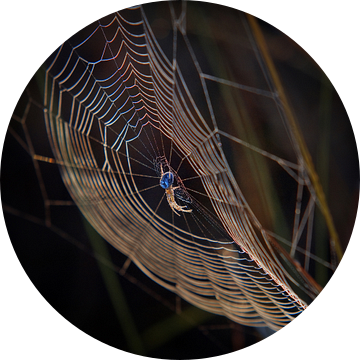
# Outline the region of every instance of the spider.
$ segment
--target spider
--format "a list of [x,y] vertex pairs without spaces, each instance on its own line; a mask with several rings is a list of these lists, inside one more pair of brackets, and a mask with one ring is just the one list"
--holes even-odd
[[192,212],[192,209],[186,209],[185,210],[186,206],[181,206],[175,202],[174,190],[178,189],[180,186],[173,187],[172,185],[174,181],[174,177],[173,173],[169,171],[165,173],[164,172],[162,166],[161,167],[161,174],[160,185],[165,191],[166,196],[168,203],[170,207],[176,215],[180,216],[180,214],[176,212],[178,211],[185,212],[189,213]]

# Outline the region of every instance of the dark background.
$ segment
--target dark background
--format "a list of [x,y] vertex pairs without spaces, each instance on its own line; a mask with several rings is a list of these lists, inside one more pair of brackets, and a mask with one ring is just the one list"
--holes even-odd
[[[92,252],[82,217],[74,206],[57,218],[59,229],[64,229],[65,225],[76,241],[64,241],[64,236],[26,219],[25,215],[15,216],[7,212],[4,216],[9,238],[17,241],[5,242],[4,259],[6,270],[3,277],[5,281],[5,339],[14,354],[20,351],[48,356],[67,354],[91,355],[96,350],[103,354],[117,346],[122,350],[127,349],[127,345],[113,309],[96,260]],[[255,356],[266,349],[280,355],[290,346],[292,355],[303,351],[307,354],[317,352],[322,355],[335,350],[349,350],[356,334],[356,328],[359,317],[356,311],[356,270],[350,246],[345,258],[331,283],[307,312],[287,328],[259,346],[247,350],[247,356]],[[33,9],[30,16],[24,9],[25,16],[18,12],[14,18],[14,28],[22,33],[22,37],[8,37],[7,54],[14,54],[8,64],[15,85],[14,91],[6,93],[5,105],[9,104],[5,119],[9,119],[16,100],[31,75],[48,54],[66,37],[91,20],[100,16],[72,12],[56,16],[52,11],[47,18],[41,9],[41,17]],[[289,34],[294,33],[294,38],[299,42],[324,66],[329,62],[328,73],[343,98],[351,118],[357,118],[350,105],[355,91],[344,79],[351,77],[350,66],[343,60],[348,59],[351,65],[351,47],[342,45],[337,39],[341,36],[348,39],[348,32],[332,34],[333,24],[326,23],[330,17],[305,13],[297,25],[294,18],[278,19],[275,11],[273,17],[263,14],[265,18]],[[255,329],[239,327],[224,318],[215,316],[208,319],[204,324],[226,326],[228,330],[212,330],[210,338],[197,328],[187,330],[149,354],[155,357],[184,358],[205,358],[232,352],[240,340],[245,347],[257,342],[261,338]],[[134,285],[129,279],[119,276],[118,280],[127,296],[127,303],[140,329],[144,329],[163,318],[175,316],[174,308],[166,306],[167,301],[175,307],[176,297],[150,281],[132,265],[131,274],[141,285]],[[14,149],[11,138],[5,139],[1,162],[1,197],[4,204],[10,197],[16,205],[17,198],[22,199],[22,191],[30,195],[22,210],[38,215],[42,211],[37,202],[39,193],[30,160],[20,161],[26,157],[21,148]],[[351,179],[354,203],[353,220],[357,212],[358,196],[355,192],[358,173],[356,168]],[[317,34],[318,44],[324,43],[324,36],[335,39],[328,54],[326,47],[315,46],[312,34]],[[124,264],[125,258],[108,246],[114,264]],[[63,199],[67,197],[57,178],[54,182]],[[341,64],[341,77],[335,68],[332,74],[334,59]],[[299,32],[299,28],[304,29],[304,17],[310,36]],[[146,285],[153,289],[150,296],[144,290]],[[26,179],[24,188],[15,181]],[[353,231],[350,224],[347,228],[349,239]],[[11,173],[15,163],[17,171],[15,178]],[[8,150],[12,153],[10,159],[4,156]],[[190,306],[182,302],[182,307],[186,309]],[[67,321],[68,317],[73,321],[71,326]],[[10,184],[16,190],[10,192]],[[160,301],[156,300],[155,295],[159,295]]]

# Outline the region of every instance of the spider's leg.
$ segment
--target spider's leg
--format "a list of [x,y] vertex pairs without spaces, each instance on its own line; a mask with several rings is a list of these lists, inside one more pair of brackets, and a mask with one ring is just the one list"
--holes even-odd
[[176,215],[181,216],[174,208],[175,207],[171,207],[173,211]]

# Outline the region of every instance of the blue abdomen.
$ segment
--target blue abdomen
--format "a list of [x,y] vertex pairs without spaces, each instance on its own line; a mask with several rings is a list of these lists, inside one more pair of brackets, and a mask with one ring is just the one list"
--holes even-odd
[[174,181],[174,177],[172,173],[170,172],[166,172],[168,173],[164,173],[160,181],[160,186],[165,189],[167,189],[172,185]]

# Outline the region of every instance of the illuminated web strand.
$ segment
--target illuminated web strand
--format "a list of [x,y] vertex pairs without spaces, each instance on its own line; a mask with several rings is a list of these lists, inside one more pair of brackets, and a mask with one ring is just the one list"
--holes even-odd
[[[144,11],[141,7],[131,10],[138,21],[128,21],[121,13],[113,14],[114,18],[106,24],[100,24],[77,45],[74,39],[60,48],[47,68],[44,100],[46,124],[55,162],[66,165],[61,167],[62,178],[72,197],[86,218],[104,238],[125,254],[155,281],[205,310],[225,315],[237,322],[254,326],[268,326],[277,329],[289,322],[306,307],[306,303],[298,297],[292,287],[301,285],[284,267],[265,230],[246,201],[223,151],[220,136],[279,164],[300,186],[307,185],[306,178],[300,175],[301,159],[298,164],[272,154],[219,128],[213,105],[213,99],[205,80],[275,100],[275,93],[226,80],[203,72],[185,32],[186,14],[184,8],[177,20],[173,12],[173,58],[169,60],[154,35]],[[201,191],[194,189],[187,205],[194,211],[176,218],[166,203],[164,193],[160,193],[152,206],[147,194],[156,189],[159,182],[159,157],[174,172],[180,183],[183,169],[190,166],[195,174],[184,179],[198,180],[202,187]],[[182,67],[176,58],[181,56],[176,46],[183,39],[197,74],[210,119],[205,116],[193,97]],[[307,239],[311,239],[312,219],[311,207],[302,218],[295,214],[295,235],[291,243],[292,253],[301,252],[306,255],[306,268],[311,257],[309,241],[303,250],[297,244],[307,225]],[[91,43],[102,32],[102,44]],[[105,31],[115,27],[114,35],[108,38]],[[89,46],[92,50],[92,61],[85,57]],[[103,155],[98,154],[94,144],[101,145]],[[308,285],[310,297],[314,297],[317,292]],[[140,184],[141,173],[150,183]],[[176,195],[176,201],[183,202],[186,196]],[[205,197],[203,206],[197,195]]]

